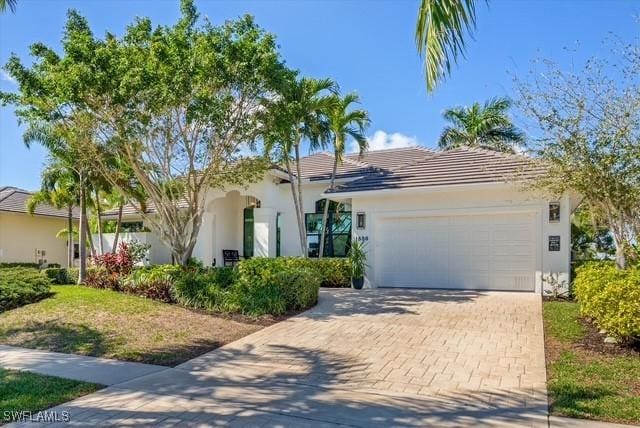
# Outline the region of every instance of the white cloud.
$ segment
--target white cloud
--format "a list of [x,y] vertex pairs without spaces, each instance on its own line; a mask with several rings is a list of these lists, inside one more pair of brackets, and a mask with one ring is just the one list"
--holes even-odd
[[[369,151],[398,148],[410,147],[418,145],[418,141],[415,137],[411,137],[401,133],[388,133],[382,130],[378,130],[371,136],[367,137],[369,145]],[[349,152],[357,152],[357,145],[353,140],[349,145]]]
[[0,69],[0,80],[6,82],[13,84],[15,84],[18,82],[4,70]]

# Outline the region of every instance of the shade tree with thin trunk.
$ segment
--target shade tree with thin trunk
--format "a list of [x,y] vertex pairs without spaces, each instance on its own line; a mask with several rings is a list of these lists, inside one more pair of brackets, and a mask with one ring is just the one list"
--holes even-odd
[[[93,171],[97,171],[141,213],[145,221],[172,250],[174,259],[183,265],[190,258],[201,225],[207,191],[235,184],[244,185],[261,178],[268,164],[263,158],[247,155],[264,130],[261,124],[263,101],[278,91],[282,81],[292,74],[284,65],[277,51],[274,37],[261,29],[247,16],[216,27],[208,22],[200,23],[192,0],[182,0],[181,5],[182,16],[175,25],[154,27],[148,18],[140,18],[128,27],[121,38],[108,33],[102,38],[95,37],[86,19],[70,10],[62,42],[62,54],[38,42],[30,49],[36,61],[29,68],[13,55],[5,68],[19,84],[18,94],[3,94],[3,101],[14,104],[19,118],[29,123],[45,124],[77,148],[73,159]],[[105,159],[115,154],[132,175],[147,199],[147,206],[128,192],[120,176],[112,173]],[[80,235],[86,235],[86,222],[80,221]],[[81,205],[88,197],[86,190],[81,188]],[[82,171],[83,180],[89,175]]]
[[563,69],[551,61],[542,61],[542,70],[534,69],[529,77],[517,79],[516,86],[520,95],[519,104],[524,113],[532,120],[538,137],[528,142],[528,148],[537,159],[545,164],[549,172],[532,185],[553,195],[573,192],[579,195],[595,221],[610,230],[616,247],[616,264],[622,270],[632,262],[638,261],[638,244],[640,237],[640,53],[637,42],[623,46],[615,43],[611,50],[617,59],[613,64],[598,58],[589,59],[582,68],[575,71]]

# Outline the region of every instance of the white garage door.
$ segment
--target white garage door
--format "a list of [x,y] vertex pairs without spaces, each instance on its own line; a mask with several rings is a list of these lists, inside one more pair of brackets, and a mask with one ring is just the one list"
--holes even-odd
[[534,267],[535,263],[534,246],[534,214],[519,213],[515,214],[467,215],[416,217],[387,217],[379,219],[376,224],[376,281],[379,286],[391,287],[443,288],[534,291]]

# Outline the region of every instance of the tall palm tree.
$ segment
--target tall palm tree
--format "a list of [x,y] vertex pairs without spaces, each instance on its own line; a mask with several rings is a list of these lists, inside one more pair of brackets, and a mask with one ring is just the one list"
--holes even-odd
[[88,239],[87,207],[91,190],[90,184],[95,177],[95,173],[90,162],[85,159],[85,155],[82,150],[83,143],[92,137],[92,129],[79,121],[78,126],[70,130],[63,131],[46,123],[31,123],[23,135],[24,144],[28,147],[35,143],[41,144],[48,151],[50,156],[59,161],[78,184],[78,204],[80,208],[79,232],[79,253],[80,261],[78,283],[83,283],[86,275],[87,260],[86,243]]
[[[342,162],[346,148],[346,142],[349,137],[353,139],[357,144],[360,155],[368,149],[368,143],[365,133],[370,121],[369,116],[367,111],[362,109],[352,109],[352,106],[360,102],[359,96],[353,92],[342,97],[335,95],[327,116],[330,134],[331,134],[334,160],[330,184],[330,190],[335,189],[335,179],[338,165]],[[324,254],[325,236],[329,206],[329,202],[327,199],[324,204],[319,252],[319,257],[322,258]]]
[[475,103],[470,107],[458,107],[445,110],[443,116],[451,125],[444,128],[439,140],[439,148],[448,149],[464,146],[484,148],[497,151],[513,153],[515,148],[524,142],[525,138],[523,133],[513,125],[507,113],[512,101],[506,98],[493,98],[482,105]]
[[[60,209],[67,208],[67,229],[68,259],[67,263],[68,267],[73,267],[74,259],[73,208],[78,205],[78,184],[74,176],[64,164],[55,158],[50,158],[48,163],[42,173],[41,184],[41,189],[33,194],[27,202],[27,210],[32,215],[39,204],[46,203]],[[59,232],[60,237],[65,234]]]
[[428,92],[432,91],[442,79],[450,74],[452,67],[465,52],[465,36],[473,31],[476,25],[476,3],[480,0],[421,0],[416,27],[415,38],[418,51],[425,61],[425,76]]
[[333,99],[331,95],[337,91],[337,84],[330,79],[294,78],[278,95],[275,100],[269,101],[270,126],[265,139],[265,145],[268,152],[275,151],[277,159],[283,163],[288,173],[298,226],[301,251],[303,256],[307,257],[307,240],[304,213],[301,168],[300,164],[302,143],[307,141],[310,151],[326,146],[329,138],[328,126],[326,116]]

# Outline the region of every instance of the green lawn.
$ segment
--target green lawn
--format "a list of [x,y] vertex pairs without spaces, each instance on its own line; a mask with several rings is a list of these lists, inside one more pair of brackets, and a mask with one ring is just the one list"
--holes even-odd
[[629,353],[613,352],[603,345],[600,349],[593,349],[593,339],[590,346],[584,346],[588,332],[579,319],[578,303],[549,301],[544,303],[543,310],[544,315],[548,378],[548,388],[552,414],[614,422],[640,423],[640,358],[637,354]]
[[54,294],[51,298],[0,314],[0,343],[30,348],[173,366],[260,329],[262,325],[241,317],[220,316],[192,311],[181,307],[112,291],[95,289],[79,286],[52,286]]
[[100,389],[100,385],[25,372],[0,369],[0,424],[10,422],[15,416],[10,416],[12,412],[26,411],[35,412],[46,409]]

